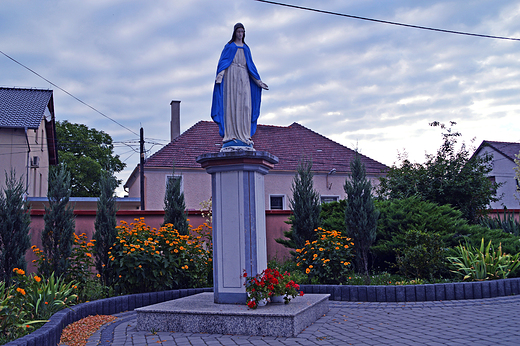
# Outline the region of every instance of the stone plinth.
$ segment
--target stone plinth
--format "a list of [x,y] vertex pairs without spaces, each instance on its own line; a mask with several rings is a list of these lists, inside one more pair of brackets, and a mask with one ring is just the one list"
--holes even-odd
[[145,331],[223,334],[276,336],[293,337],[329,311],[329,294],[307,294],[301,297],[297,297],[288,304],[270,304],[251,310],[246,305],[224,304],[214,304],[212,293],[203,293],[136,309],[137,315],[137,329]]
[[244,269],[250,277],[260,273],[267,267],[266,237],[265,224],[265,203],[264,176],[278,162],[278,158],[266,152],[252,151],[236,151],[205,154],[197,157],[197,161],[211,175],[212,185],[213,260],[214,302],[221,304],[245,304],[247,296],[245,290],[243,274]]

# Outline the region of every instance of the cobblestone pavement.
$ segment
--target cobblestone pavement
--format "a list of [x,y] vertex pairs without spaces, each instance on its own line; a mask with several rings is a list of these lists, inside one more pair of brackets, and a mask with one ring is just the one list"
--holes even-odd
[[114,322],[106,325],[90,338],[87,346],[101,345],[124,346],[159,345],[166,346],[183,345],[209,346],[226,345],[299,345],[305,346],[318,345],[509,345],[520,346],[520,295],[496,298],[473,300],[401,303],[341,302],[331,301],[329,312],[295,337],[272,337],[159,332],[155,333],[136,331],[136,316],[134,311],[116,315],[118,319]]

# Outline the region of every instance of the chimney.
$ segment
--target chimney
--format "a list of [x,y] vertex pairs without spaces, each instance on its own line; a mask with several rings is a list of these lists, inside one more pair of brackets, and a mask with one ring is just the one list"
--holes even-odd
[[174,139],[180,135],[180,105],[181,101],[177,101],[174,100],[170,102],[171,107],[171,123],[170,121],[171,129],[171,141],[175,140]]

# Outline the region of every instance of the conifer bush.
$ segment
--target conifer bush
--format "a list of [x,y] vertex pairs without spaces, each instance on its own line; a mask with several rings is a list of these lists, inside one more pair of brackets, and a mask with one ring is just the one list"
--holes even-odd
[[367,278],[367,284],[369,281],[368,264],[370,248],[376,239],[379,212],[375,207],[372,195],[372,189],[370,181],[366,177],[366,170],[364,165],[361,161],[359,154],[357,152],[355,158],[350,164],[351,173],[345,182],[344,189],[347,196],[347,202],[345,212],[345,222],[347,229],[347,235],[352,238],[356,246],[356,267],[359,272],[364,272]]
[[62,165],[51,169],[49,176],[48,193],[49,207],[45,207],[45,213],[44,218],[45,226],[41,236],[43,251],[45,259],[40,269],[42,275],[49,277],[53,273],[57,278],[66,272],[69,266],[69,258],[71,254],[75,227],[75,220],[72,206],[68,206],[71,193],[71,184],[70,174],[63,165]]
[[175,177],[175,167],[173,167],[172,175],[171,179],[168,180],[164,199],[164,207],[165,213],[163,227],[167,224],[173,224],[181,235],[188,235],[189,231],[188,222],[185,210],[186,208],[185,203],[184,194],[181,190],[181,180]]
[[117,211],[114,191],[117,185],[117,180],[108,172],[103,172],[99,184],[101,192],[98,202],[95,223],[95,231],[93,237],[95,241],[94,248],[96,269],[100,275],[102,283],[106,286],[110,286],[113,281],[113,272],[109,258],[110,247],[115,243],[117,234],[116,225],[117,227],[116,213]]
[[24,200],[24,187],[21,179],[17,180],[15,176],[15,172],[11,171],[10,176],[5,172],[6,180],[6,186],[0,193],[0,281],[10,283],[14,268],[26,269],[25,253],[30,246],[29,226],[30,222],[29,208],[27,204]]
[[314,189],[313,184],[312,161],[303,159],[299,164],[296,175],[294,177],[291,189],[293,196],[290,200],[290,206],[293,213],[289,218],[288,223],[292,225],[290,231],[285,231],[284,236],[288,239],[279,238],[275,241],[292,249],[303,247],[306,241],[315,239],[315,235],[314,230],[320,226],[321,222],[320,214],[321,208],[319,193]]

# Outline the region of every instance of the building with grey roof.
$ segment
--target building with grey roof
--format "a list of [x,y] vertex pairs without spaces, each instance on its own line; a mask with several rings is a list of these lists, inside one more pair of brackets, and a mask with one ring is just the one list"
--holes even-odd
[[53,99],[53,91],[49,90],[18,88],[10,88],[0,87],[0,187],[5,187],[5,172],[9,175],[12,169],[15,173],[17,178],[23,178],[26,193],[28,197],[41,197],[46,196],[49,167],[57,164],[58,158],[56,142],[55,119]]

